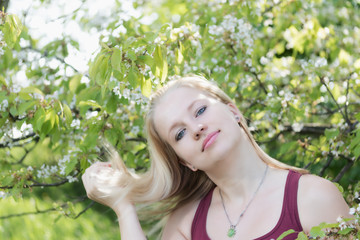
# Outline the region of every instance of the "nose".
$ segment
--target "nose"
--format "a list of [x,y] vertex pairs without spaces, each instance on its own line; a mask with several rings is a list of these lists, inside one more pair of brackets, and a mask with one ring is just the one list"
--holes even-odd
[[196,127],[195,131],[194,132],[194,137],[196,140],[200,139],[201,135],[203,134],[206,129],[206,126],[202,124],[198,124]]

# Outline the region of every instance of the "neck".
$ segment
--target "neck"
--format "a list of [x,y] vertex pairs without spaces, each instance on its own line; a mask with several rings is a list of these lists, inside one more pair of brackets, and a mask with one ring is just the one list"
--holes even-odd
[[236,145],[233,150],[229,152],[225,158],[220,159],[214,167],[206,172],[208,176],[217,186],[221,190],[224,197],[231,200],[238,201],[238,199],[249,200],[258,186],[264,175],[267,165],[260,158],[252,145],[248,139],[245,136],[241,141],[241,143]]

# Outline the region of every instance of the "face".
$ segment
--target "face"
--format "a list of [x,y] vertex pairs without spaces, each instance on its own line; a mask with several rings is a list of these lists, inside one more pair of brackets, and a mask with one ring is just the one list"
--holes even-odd
[[194,171],[193,166],[197,169],[206,170],[214,167],[214,163],[219,161],[237,146],[240,140],[241,131],[236,118],[240,116],[239,110],[232,104],[225,104],[211,97],[202,91],[197,89],[185,87],[179,87],[181,88],[171,89],[161,98],[154,111],[154,119],[155,127],[161,138],[172,146],[178,156],[184,161],[181,163],[187,166]]

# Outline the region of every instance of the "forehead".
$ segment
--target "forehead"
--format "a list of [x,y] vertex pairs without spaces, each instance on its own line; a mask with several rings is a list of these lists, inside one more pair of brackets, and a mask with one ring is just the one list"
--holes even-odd
[[205,92],[198,89],[186,87],[178,87],[180,88],[171,89],[163,96],[157,104],[154,110],[154,124],[157,131],[163,139],[164,135],[174,122],[178,121],[187,110],[190,105],[194,102],[198,100],[216,100],[208,96]]

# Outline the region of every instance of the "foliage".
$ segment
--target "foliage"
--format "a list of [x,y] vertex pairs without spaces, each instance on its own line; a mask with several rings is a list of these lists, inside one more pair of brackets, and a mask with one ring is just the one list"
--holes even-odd
[[[270,155],[292,165],[309,169],[312,173],[329,178],[344,187],[353,186],[359,181],[360,133],[360,45],[360,18],[358,1],[285,0],[263,1],[210,0],[164,1],[158,3],[142,0],[136,0],[133,5],[140,15],[131,16],[121,8],[121,1],[115,4],[106,19],[98,19],[87,14],[87,10],[80,7],[66,21],[76,22],[83,30],[98,29],[101,33],[99,50],[89,62],[89,70],[83,73],[68,63],[69,49],[79,49],[82,43],[68,36],[43,44],[32,36],[26,23],[21,21],[17,15],[0,13],[0,179],[1,197],[6,198],[40,198],[34,189],[56,187],[59,191],[67,186],[75,186],[82,172],[103,153],[98,146],[99,139],[106,139],[119,150],[128,167],[141,172],[149,167],[149,159],[144,132],[144,117],[150,93],[174,77],[191,73],[200,74],[217,83],[231,96],[243,112],[256,139]],[[26,84],[17,82],[20,76],[26,76]],[[51,1],[41,1],[44,7]],[[80,190],[78,197],[83,196],[84,192]],[[76,210],[74,217],[82,210]],[[350,193],[345,190],[344,197]]]

